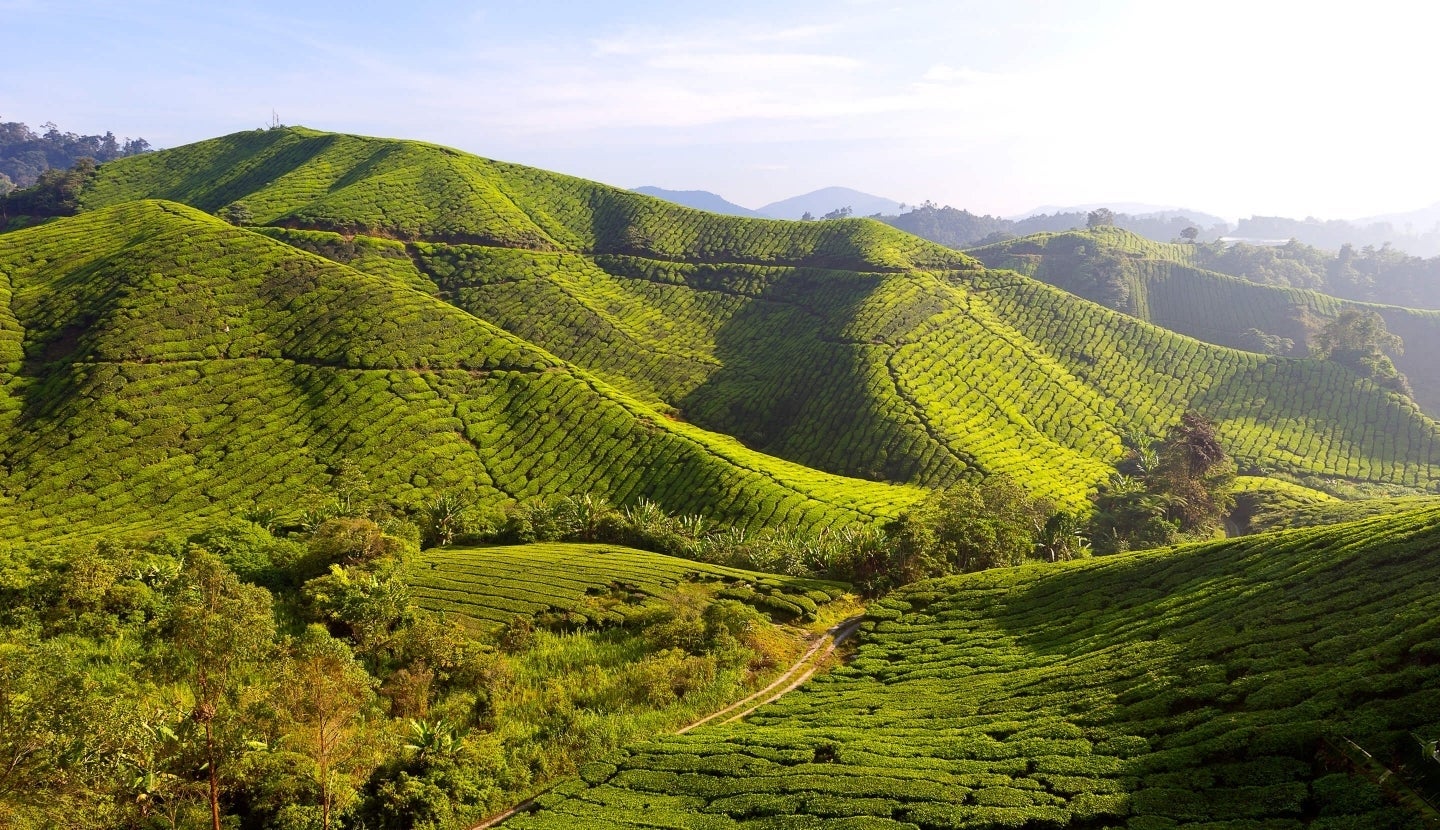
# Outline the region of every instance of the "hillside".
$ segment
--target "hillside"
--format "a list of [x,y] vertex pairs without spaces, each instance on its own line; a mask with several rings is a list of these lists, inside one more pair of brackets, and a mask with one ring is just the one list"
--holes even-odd
[[717,597],[740,600],[766,613],[791,620],[813,619],[818,607],[844,596],[846,585],[765,574],[686,560],[642,550],[603,544],[540,543],[500,547],[432,549],[411,563],[408,580],[418,607],[447,615],[474,630],[492,634],[517,616],[540,617],[559,628],[601,627],[635,622],[670,601],[670,596],[686,585],[707,584],[717,587]]
[[1440,414],[1440,364],[1430,358],[1440,346],[1440,312],[1361,303],[1306,290],[1260,284],[1198,267],[1194,245],[1155,243],[1118,228],[1105,228],[1056,234],[1040,234],[969,251],[989,267],[1014,270],[1163,327],[1210,343],[1244,349],[1260,350],[1254,331],[1290,342],[1274,347],[1283,354],[1303,356],[1309,353],[1310,339],[1321,322],[1350,307],[1378,311],[1389,329],[1405,341],[1405,353],[1392,356],[1397,368],[1409,379],[1417,402],[1432,418]]
[[851,664],[756,713],[747,721],[629,746],[538,801],[536,812],[506,821],[509,828],[733,827],[880,828],[899,830],[994,827],[1421,828],[1413,791],[1440,792],[1440,774],[1416,742],[1440,739],[1440,610],[1437,511],[1063,565],[1041,565],[920,583],[879,604]]
[[182,525],[256,504],[294,511],[309,491],[327,489],[344,461],[357,463],[377,493],[401,503],[420,504],[444,492],[461,492],[485,504],[559,492],[595,492],[619,503],[644,496],[676,512],[704,513],[757,528],[787,521],[804,526],[892,514],[919,492],[826,475],[745,449],[730,439],[674,422],[528,343],[417,290],[401,277],[365,274],[173,203],[131,202],[0,237],[0,272],[7,276],[0,327],[4,369],[0,516],[11,534],[51,534],[93,527]]
[[211,212],[239,201],[278,239],[429,292],[570,362],[645,404],[774,456],[839,475],[936,486],[993,472],[1008,472],[1035,491],[1077,508],[1120,453],[1120,434],[1134,429],[1157,436],[1191,407],[1214,419],[1228,448],[1244,466],[1428,488],[1440,457],[1440,427],[1409,404],[1329,363],[1288,360],[1211,347],[1102,309],[1028,279],[985,271],[968,257],[868,220],[792,223],[714,216],[613,188],[427,145],[289,129],[244,133],[106,165],[84,201],[93,208],[143,196],[181,200]]

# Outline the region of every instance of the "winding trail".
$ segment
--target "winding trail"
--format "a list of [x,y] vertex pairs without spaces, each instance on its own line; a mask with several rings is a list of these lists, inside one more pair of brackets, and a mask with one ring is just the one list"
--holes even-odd
[[[674,734],[683,734],[722,718],[719,723],[726,724],[743,719],[761,707],[775,701],[804,684],[818,671],[822,664],[840,645],[857,631],[864,615],[859,615],[845,620],[832,627],[814,641],[804,653],[786,671],[765,687],[728,706],[677,730]],[[531,806],[538,794],[506,810],[469,827],[468,830],[487,830],[499,825],[509,818]]]

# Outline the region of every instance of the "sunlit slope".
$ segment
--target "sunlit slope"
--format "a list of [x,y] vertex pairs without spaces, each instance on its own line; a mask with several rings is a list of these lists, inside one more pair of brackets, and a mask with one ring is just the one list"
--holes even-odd
[[1355,747],[1390,765],[1387,787],[1436,791],[1440,780],[1415,739],[1440,739],[1440,526],[1440,511],[1057,566],[1034,566],[921,583],[881,603],[852,663],[759,711],[747,721],[634,745],[540,800],[540,810],[505,823],[516,830],[556,828],[687,827],[920,828],[1042,827],[1061,828],[1421,828],[1417,814],[1393,802],[1372,780],[1384,777]]
[[189,521],[256,503],[292,509],[308,489],[325,490],[342,459],[357,461],[381,496],[413,504],[453,489],[489,502],[557,493],[595,493],[621,503],[645,495],[672,511],[706,513],[757,528],[786,521],[809,525],[894,513],[918,491],[831,476],[749,450],[732,440],[667,419],[536,347],[394,279],[361,273],[175,204],[138,201],[0,237],[0,267],[8,294],[0,320],[0,342],[6,371],[1,516],[24,533],[75,527]]
[[715,586],[718,598],[739,600],[784,620],[813,619],[819,606],[844,596],[847,585],[762,573],[697,562],[616,545],[539,543],[535,544],[478,548],[436,548],[424,552],[409,564],[407,581],[418,606],[447,616],[477,630],[494,633],[517,616],[545,618],[554,625],[575,627],[616,625],[639,619],[672,601],[675,593],[697,583]]
[[1155,243],[1118,228],[1099,228],[1086,231],[1034,235],[969,251],[991,268],[1012,269],[1096,301],[1105,301],[1095,290],[1094,274],[1119,274],[1130,290],[1129,311],[1142,320],[1212,343],[1240,348],[1256,348],[1245,332],[1256,330],[1293,341],[1292,356],[1307,356],[1312,331],[1347,308],[1368,308],[1381,314],[1388,328],[1406,342],[1405,354],[1392,356],[1398,369],[1408,377],[1419,405],[1433,417],[1440,413],[1440,362],[1432,358],[1440,347],[1440,312],[1356,302],[1306,290],[1260,284],[1193,266],[1193,245]]
[[436,281],[454,302],[644,395],[665,400],[698,424],[739,436],[753,446],[818,467],[858,475],[941,484],[974,472],[1008,471],[1038,491],[1070,501],[1105,475],[1127,428],[1159,435],[1190,407],[1216,420],[1227,447],[1245,466],[1426,486],[1435,476],[1437,425],[1409,403],[1330,363],[1264,356],[1205,344],[1087,303],[1035,281],[971,271],[886,274],[815,269],[698,267],[613,257],[590,260],[491,251],[466,257],[423,245],[427,262],[451,257],[454,267],[435,267]]
[[652,407],[795,463],[848,476],[935,486],[1007,471],[1036,492],[1078,509],[1121,452],[1120,435],[1131,429],[1159,435],[1191,407],[1216,420],[1227,447],[1245,466],[1425,487],[1434,481],[1440,428],[1410,405],[1334,366],[1253,355],[1212,347],[1101,309],[1028,279],[983,271],[974,260],[868,220],[781,222],[714,216],[605,186],[416,143],[278,129],[237,135],[107,165],[87,200],[92,206],[138,195],[177,197],[208,210],[242,200],[278,239],[427,291],[556,355]]
[[256,224],[368,233],[399,238],[468,242],[504,247],[608,253],[635,253],[672,259],[859,266],[893,269],[946,265],[959,268],[971,263],[968,257],[876,222],[796,223],[718,216],[617,188],[533,168],[499,162],[426,143],[326,133],[300,128],[239,133],[106,165],[83,201],[88,209],[141,198],[164,198],[212,211],[238,200],[251,209]]

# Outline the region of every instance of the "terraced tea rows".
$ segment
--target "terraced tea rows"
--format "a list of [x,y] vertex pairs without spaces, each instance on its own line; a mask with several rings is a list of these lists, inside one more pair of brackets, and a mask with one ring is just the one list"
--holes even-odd
[[1083,273],[1107,255],[1122,255],[1128,265],[1127,280],[1135,316],[1164,328],[1214,344],[1253,350],[1258,349],[1252,329],[1292,342],[1288,355],[1306,356],[1314,327],[1321,321],[1334,318],[1347,308],[1370,308],[1381,314],[1390,330],[1400,335],[1407,345],[1405,354],[1392,356],[1398,369],[1408,377],[1418,403],[1432,418],[1440,414],[1440,366],[1430,357],[1440,345],[1440,312],[1369,304],[1335,298],[1312,291],[1261,284],[1196,267],[1193,246],[1155,243],[1117,228],[1098,228],[1091,231],[1037,235],[970,251],[989,267],[1012,269],[1093,300],[1101,300],[1087,289]]
[[[1435,484],[1439,425],[1405,402],[1333,365],[1266,358],[1208,346],[1094,307],[1014,274],[982,271],[968,258],[868,221],[788,223],[711,216],[599,185],[414,143],[281,130],[233,136],[107,166],[85,200],[92,206],[148,194],[181,198],[208,209],[244,198],[259,221],[303,230],[268,231],[310,249],[369,267],[418,287],[435,285],[444,299],[578,366],[655,408],[800,465],[861,478],[935,486],[1005,471],[1033,491],[1075,509],[1109,472],[1125,432],[1160,434],[1190,408],[1217,422],[1225,446],[1247,468],[1428,488]],[[1136,257],[1183,257],[1184,247],[1136,243]],[[323,234],[334,229],[400,236],[407,244]],[[1128,235],[1106,242],[1124,248]]]
[[342,458],[357,461],[382,496],[413,504],[452,490],[471,493],[483,503],[557,493],[597,493],[618,504],[648,497],[675,513],[703,513],[755,528],[787,523],[809,526],[894,514],[921,495],[919,491],[839,478],[756,453],[727,438],[667,419],[517,338],[383,276],[367,276],[173,204],[135,203],[0,237],[0,262],[12,293],[0,322],[0,348],[9,348],[3,512],[27,535],[102,525],[189,521],[256,503],[289,508],[308,488],[323,489]]
[[891,270],[919,267],[974,267],[970,258],[875,222],[790,223],[719,216],[577,178],[481,158],[429,144],[324,133],[301,128],[235,134],[141,157],[127,165],[106,165],[83,202],[92,209],[138,199],[161,198],[190,204],[210,212],[239,200],[252,210],[256,223],[417,239],[474,242],[505,247],[612,253],[644,253],[666,259],[829,265],[850,263]]
[[[1440,737],[1440,557],[1440,511],[1057,566],[1033,566],[921,583],[880,604],[852,663],[759,711],[747,721],[633,745],[538,800],[535,811],[504,823],[517,829],[650,827],[842,828],[1117,827],[1143,828],[1422,827],[1419,818],[1387,797],[1403,788],[1430,789],[1440,777],[1414,746]],[[1350,749],[1352,741],[1392,768],[1381,788],[1382,768]]]
[[839,584],[764,574],[696,562],[614,545],[544,543],[504,547],[431,549],[413,562],[408,579],[417,606],[444,614],[482,631],[494,631],[518,616],[548,616],[561,623],[574,626],[618,624],[670,601],[668,597],[682,585],[699,582],[721,584],[718,597],[738,599],[783,619],[813,619],[820,606],[843,596],[847,588]]

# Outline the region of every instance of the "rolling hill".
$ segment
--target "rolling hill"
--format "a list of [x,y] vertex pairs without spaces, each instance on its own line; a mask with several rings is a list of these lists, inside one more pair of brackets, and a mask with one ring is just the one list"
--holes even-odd
[[[1254,331],[1291,341],[1283,353],[1300,357],[1309,353],[1309,339],[1320,322],[1335,317],[1346,308],[1368,308],[1380,314],[1389,329],[1405,341],[1406,353],[1392,356],[1397,367],[1410,381],[1417,402],[1430,417],[1440,416],[1440,364],[1430,358],[1440,346],[1440,312],[1344,300],[1307,290],[1264,285],[1197,267],[1193,246],[1152,242],[1118,228],[1105,227],[1085,231],[1033,235],[968,251],[991,268],[1011,269],[1129,313],[1160,326],[1211,343],[1233,347],[1256,349]],[[1120,303],[1105,284],[1123,280],[1128,297]]]
[[153,527],[188,523],[255,504],[289,507],[309,489],[326,489],[342,460],[357,462],[379,492],[403,504],[459,490],[488,503],[560,492],[595,492],[618,502],[645,496],[678,512],[704,512],[757,528],[787,521],[805,525],[892,514],[920,492],[830,476],[748,450],[733,441],[663,417],[552,355],[413,287],[405,278],[362,273],[174,203],[141,200],[0,236],[0,271],[7,275],[0,339],[5,368],[0,514],[11,532],[35,537],[95,526]]
[[919,583],[878,604],[851,664],[739,722],[631,745],[538,800],[533,811],[504,823],[517,830],[581,827],[850,828],[901,830],[996,827],[1416,828],[1424,827],[1417,792],[1440,793],[1440,770],[1419,748],[1440,736],[1440,610],[1437,511],[1061,565],[1041,565]]
[[1426,488],[1438,477],[1440,427],[1408,402],[1332,364],[1219,349],[1082,301],[1024,276],[987,271],[969,257],[868,220],[791,223],[716,216],[570,177],[482,159],[432,145],[288,129],[243,133],[106,165],[84,199],[91,210],[143,197],[178,200],[211,212],[242,201],[267,235],[417,289],[513,334],[672,418],[732,436],[760,452],[839,475],[931,486],[1006,471],[1038,493],[1077,508],[1120,453],[1120,435],[1131,430],[1159,434],[1191,407],[1215,420],[1227,448],[1247,467]]

